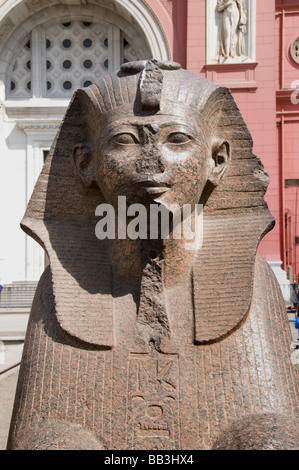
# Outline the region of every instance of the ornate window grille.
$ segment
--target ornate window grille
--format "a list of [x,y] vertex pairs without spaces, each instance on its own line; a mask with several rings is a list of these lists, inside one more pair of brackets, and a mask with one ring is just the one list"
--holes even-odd
[[69,99],[77,88],[88,86],[92,83],[97,81],[108,72],[117,69],[124,62],[140,59],[123,32],[116,27],[111,25],[89,21],[71,20],[53,24],[38,26],[24,41],[18,56],[14,58],[9,68],[6,89],[7,99],[54,98]]

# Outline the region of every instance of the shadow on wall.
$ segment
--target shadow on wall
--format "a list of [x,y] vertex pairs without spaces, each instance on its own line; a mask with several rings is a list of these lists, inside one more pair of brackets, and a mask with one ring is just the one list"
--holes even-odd
[[17,124],[15,124],[9,135],[6,137],[5,141],[7,146],[9,150],[23,150],[26,148],[27,142],[27,138],[24,132],[20,129],[19,128]]

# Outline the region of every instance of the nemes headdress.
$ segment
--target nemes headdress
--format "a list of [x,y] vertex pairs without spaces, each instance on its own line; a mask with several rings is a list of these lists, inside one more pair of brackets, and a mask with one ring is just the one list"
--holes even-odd
[[118,110],[118,116],[159,114],[184,116],[197,122],[207,143],[218,137],[228,142],[230,147],[230,164],[219,186],[207,188],[204,210],[204,227],[203,246],[199,253],[193,272],[193,299],[195,314],[195,344],[215,342],[228,335],[238,327],[249,310],[252,296],[255,255],[260,240],[275,224],[264,199],[264,195],[269,182],[260,159],[252,153],[252,137],[229,90],[183,69],[176,63],[151,60],[124,64],[119,72],[105,76],[100,82],[75,92],[36,185],[21,224],[24,231],[38,241],[44,248],[49,256],[52,275],[57,319],[62,329],[73,337],[94,347],[113,348],[113,281],[112,270],[108,256],[107,241],[99,241],[95,235],[95,208],[104,201],[98,188],[84,186],[76,170],[73,156],[74,148],[92,141],[92,135],[115,119],[114,110]]

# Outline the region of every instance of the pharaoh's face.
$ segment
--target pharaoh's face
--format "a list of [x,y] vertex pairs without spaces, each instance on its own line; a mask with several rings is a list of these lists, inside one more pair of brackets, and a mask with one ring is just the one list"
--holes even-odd
[[118,196],[126,196],[128,204],[141,203],[146,205],[156,203],[162,204],[168,209],[174,204],[181,206],[185,204],[193,204],[198,203],[201,195],[213,166],[213,159],[208,156],[207,145],[200,130],[196,124],[181,118],[168,115],[142,116],[133,116],[126,119],[117,119],[117,118],[95,137],[93,158],[95,179],[107,203],[117,207]]

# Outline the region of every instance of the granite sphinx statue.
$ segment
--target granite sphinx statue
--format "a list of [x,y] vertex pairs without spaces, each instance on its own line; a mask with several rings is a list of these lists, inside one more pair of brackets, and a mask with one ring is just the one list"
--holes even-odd
[[[299,432],[293,426],[298,404],[298,367],[290,362],[291,337],[280,290],[272,271],[257,252],[259,241],[275,225],[264,198],[269,178],[259,158],[252,153],[252,138],[230,91],[183,69],[176,63],[151,60],[123,64],[119,72],[108,75],[99,82],[75,93],[37,183],[22,222],[22,229],[44,247],[51,261],[40,280],[32,307],[24,348],[8,444],[8,449],[143,449],[147,450],[206,449],[296,449]],[[171,215],[169,237],[161,237],[161,219],[158,225],[158,236],[130,237],[123,231],[131,222],[137,204],[147,208],[158,206]],[[186,205],[191,208],[185,219],[194,223],[197,207],[203,207],[202,240],[196,249],[188,249],[189,237],[183,232],[181,238],[172,236],[178,216]],[[95,228],[101,219],[96,208],[104,204],[116,211],[115,236],[98,239]],[[120,196],[127,209],[125,223],[118,221]]]

